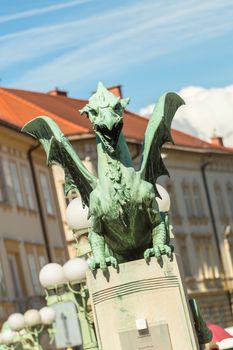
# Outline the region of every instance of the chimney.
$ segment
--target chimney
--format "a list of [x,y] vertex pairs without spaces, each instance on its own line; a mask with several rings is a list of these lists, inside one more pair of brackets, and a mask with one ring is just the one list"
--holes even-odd
[[223,139],[220,135],[219,137],[216,131],[216,129],[215,131],[214,129],[213,134],[211,138],[211,142],[213,145],[220,146],[224,146]]
[[122,90],[121,85],[116,85],[114,86],[108,87],[107,89],[116,96],[122,98]]
[[63,90],[61,90],[57,87],[54,88],[56,89],[47,92],[47,94],[54,96],[62,96],[66,97],[68,96],[68,92]]

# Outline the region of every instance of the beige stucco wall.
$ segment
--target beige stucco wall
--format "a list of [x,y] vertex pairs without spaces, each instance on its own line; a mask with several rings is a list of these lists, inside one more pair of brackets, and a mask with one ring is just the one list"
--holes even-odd
[[[0,176],[0,188],[7,189],[7,198],[0,199],[0,264],[3,275],[0,282],[4,284],[5,292],[0,294],[0,309],[3,311],[0,314],[0,323],[4,320],[10,311],[14,310],[21,303],[22,309],[29,306],[37,305],[39,300],[44,303],[43,292],[40,288],[36,276],[32,277],[32,272],[28,257],[31,253],[34,262],[36,271],[34,273],[38,277],[42,264],[48,262],[48,257],[46,253],[45,244],[35,191],[32,175],[27,154],[30,147],[36,144],[33,139],[7,127],[1,125],[0,130],[0,160],[2,165]],[[33,160],[45,225],[50,248],[53,261],[65,262],[68,258],[63,225],[60,216],[60,211],[53,176],[51,170],[47,167],[44,152],[40,148],[33,153]],[[50,195],[53,212],[52,216],[48,214],[45,207],[45,201],[39,177],[41,171],[45,174]],[[21,206],[17,205],[16,195],[13,183],[13,178],[10,166],[10,162],[15,164],[20,191],[23,202]],[[31,210],[28,203],[26,186],[23,178],[22,165],[26,168],[31,189],[31,194],[34,206]],[[9,262],[9,253],[17,266],[15,267],[18,277],[17,282],[12,274],[12,267]],[[22,290],[22,295],[19,302],[19,296],[15,295],[15,283],[19,285]],[[35,288],[35,280],[38,284]],[[38,300],[37,296],[41,296]]]
[[[165,186],[171,184],[174,191],[173,196],[174,197],[180,219],[172,215],[172,222],[174,226],[175,240],[174,240],[176,251],[182,255],[180,250],[180,246],[185,244],[189,261],[183,264],[189,263],[191,272],[191,276],[186,276],[186,282],[190,296],[196,297],[199,301],[205,315],[206,319],[224,325],[232,323],[229,299],[232,286],[232,257],[230,252],[228,239],[224,238],[224,232],[227,224],[231,226],[230,233],[230,238],[233,231],[233,217],[232,217],[227,196],[227,184],[231,183],[233,186],[233,159],[232,155],[226,155],[222,154],[209,156],[203,153],[179,150],[168,147],[165,151],[166,155],[165,162],[169,170],[171,177],[170,179],[162,178],[158,182]],[[201,165],[207,160],[211,162],[206,169],[206,174],[209,191],[221,250],[221,258],[225,267],[222,271],[211,219],[201,172]],[[194,214],[192,218],[188,217],[184,198],[183,189],[184,183],[189,187],[194,208]],[[193,191],[193,183],[198,185],[200,192],[201,204],[203,208],[203,219],[199,218],[195,210]],[[222,204],[226,209],[226,216],[224,219],[220,218],[219,211],[216,200],[215,187],[216,182],[220,185],[222,193]],[[202,255],[201,260],[198,252],[198,248],[204,241],[206,245],[202,247]],[[210,250],[205,255],[206,249]]]

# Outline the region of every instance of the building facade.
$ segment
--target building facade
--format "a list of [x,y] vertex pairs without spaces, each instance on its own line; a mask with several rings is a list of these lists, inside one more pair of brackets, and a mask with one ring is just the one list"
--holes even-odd
[[[158,182],[167,189],[171,197],[171,222],[173,226],[175,251],[178,255],[182,263],[184,276],[189,296],[198,300],[206,320],[226,327],[232,324],[233,236],[233,149],[224,147],[219,138],[215,138],[209,143],[176,130],[171,130],[175,145],[166,144],[163,149],[163,157],[171,176],[160,178]],[[16,101],[22,109],[17,110],[17,117],[26,116],[24,122],[39,115],[47,115],[53,118],[71,141],[79,156],[90,171],[96,174],[97,170],[97,159],[95,138],[89,121],[80,115],[78,110],[84,106],[87,101],[70,98],[63,92],[57,90],[44,94],[18,90],[0,89],[0,95],[8,96],[8,107],[15,106]],[[123,129],[135,166],[139,166],[140,160],[141,148],[147,124],[147,120],[127,110]],[[72,198],[79,195],[75,192],[70,192],[65,198],[64,193],[64,174],[62,169],[54,166],[52,171],[61,214],[61,219],[66,236],[70,256],[75,256],[77,247],[72,232],[67,225],[65,215],[67,205]],[[109,90],[121,97],[121,91],[119,87],[114,87]]]
[[177,146],[166,146],[164,150],[166,157],[165,162],[170,172],[171,178],[161,178],[159,182],[167,189],[171,197],[171,216],[175,237],[174,241],[176,253],[180,256],[182,263],[189,296],[198,300],[205,317],[209,322],[229,327],[232,323],[232,268],[233,258],[232,254],[233,202],[232,198],[233,176],[233,159],[231,150],[224,149],[220,150],[211,148],[211,144],[204,148]]
[[0,248],[0,323],[6,320],[9,314],[17,311],[22,312],[30,308],[39,308],[45,304],[44,293],[39,282],[39,270],[47,263],[51,261],[63,263],[67,260],[67,253],[63,227],[60,217],[60,212],[52,172],[46,165],[46,160],[43,152],[30,137],[23,135],[17,127],[1,121],[0,126]]

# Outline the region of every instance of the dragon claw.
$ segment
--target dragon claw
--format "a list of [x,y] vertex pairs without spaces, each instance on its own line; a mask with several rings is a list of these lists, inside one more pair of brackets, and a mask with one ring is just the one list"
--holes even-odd
[[89,261],[89,267],[91,271],[94,271],[96,268],[96,263],[94,258],[90,258]]
[[99,258],[98,259],[93,257],[91,258],[90,259],[89,263],[89,267],[91,271],[94,271],[99,268],[103,271],[105,271],[107,270],[107,266],[111,265],[115,268],[117,268],[118,264],[118,263],[115,257],[111,256],[107,257],[104,256]]
[[165,253],[170,259],[172,256],[172,254],[174,250],[174,247],[171,245],[165,245]]
[[118,267],[118,263],[116,258],[112,256],[110,256],[110,262],[113,267],[116,268]]
[[154,256],[158,259],[157,260],[161,259],[162,255],[166,255],[170,258],[171,258],[173,250],[173,246],[160,244],[158,245],[154,245],[154,247],[152,248],[147,249],[144,253],[144,258],[147,262],[150,258],[150,257]]

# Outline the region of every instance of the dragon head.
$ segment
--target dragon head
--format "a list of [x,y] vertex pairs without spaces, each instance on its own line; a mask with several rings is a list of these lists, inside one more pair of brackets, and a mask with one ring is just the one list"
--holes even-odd
[[88,104],[83,108],[80,111],[81,114],[87,114],[88,117],[93,125],[93,128],[95,132],[99,137],[107,150],[111,153],[114,153],[117,145],[119,136],[123,125],[123,111],[126,106],[129,102],[129,98],[123,99],[117,97],[106,89],[100,81],[98,84],[97,90],[91,97]]

